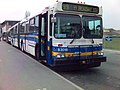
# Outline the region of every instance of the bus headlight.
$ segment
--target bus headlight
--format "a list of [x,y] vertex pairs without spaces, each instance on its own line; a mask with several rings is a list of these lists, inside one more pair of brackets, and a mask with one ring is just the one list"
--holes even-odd
[[104,53],[105,52],[98,52],[98,55],[102,55],[103,57]]
[[63,58],[66,57],[62,54],[58,54],[57,53],[56,58]]

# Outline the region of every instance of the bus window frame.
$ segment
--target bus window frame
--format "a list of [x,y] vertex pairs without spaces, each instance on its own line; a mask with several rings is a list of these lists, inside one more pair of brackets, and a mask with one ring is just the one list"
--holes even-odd
[[[82,18],[82,22],[83,30],[82,28],[83,34],[83,38],[88,39],[102,39],[103,37],[103,21],[101,17],[97,16],[93,16],[83,15]],[[96,18],[100,18],[101,22],[100,21],[101,28],[100,26],[101,31],[101,35],[100,36],[96,35],[93,36],[95,37],[93,37],[92,33],[90,37],[87,37],[91,34],[86,34],[86,37],[85,34],[86,30],[88,32],[86,28],[87,28],[86,23],[86,21],[87,20],[87,23],[88,21],[86,18],[86,20],[84,20],[87,16],[87,19],[88,17],[92,17],[93,19],[93,17]],[[85,26],[84,27],[84,23],[85,21]],[[94,20],[95,20],[96,19],[94,19]],[[96,31],[96,28],[95,29]]]
[[57,14],[66,15],[68,15],[79,16],[80,20],[79,23],[80,21],[80,37],[74,38],[76,37],[70,38],[59,38],[55,37],[55,25],[56,21],[54,24],[54,30],[53,31],[54,35],[53,33],[54,38],[59,39],[80,39],[82,36],[82,19],[80,15],[78,14],[72,14],[66,13],[68,14],[64,13],[56,13],[54,16],[56,17]]

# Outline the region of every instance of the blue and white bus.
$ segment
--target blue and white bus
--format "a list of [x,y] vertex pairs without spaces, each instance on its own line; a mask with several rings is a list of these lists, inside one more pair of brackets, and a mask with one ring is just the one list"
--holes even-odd
[[51,7],[47,7],[40,13],[32,17],[30,17],[21,21],[12,27],[10,31],[12,31],[11,38],[11,44],[32,55],[36,57],[36,60],[40,61],[44,61],[47,64],[51,66],[76,66],[80,67],[83,66],[92,67],[96,67],[101,65],[101,62],[105,62],[106,61],[106,57],[104,56],[103,47],[103,33],[102,12],[102,8],[97,6],[90,5],[83,3],[60,2],[59,2],[55,2],[57,3]]

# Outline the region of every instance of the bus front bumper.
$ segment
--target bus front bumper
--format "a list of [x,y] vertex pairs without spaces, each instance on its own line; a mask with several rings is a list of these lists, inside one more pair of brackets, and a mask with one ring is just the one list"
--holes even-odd
[[53,66],[57,66],[66,65],[85,65],[97,63],[106,62],[106,57],[104,56],[98,56],[100,57],[96,57],[89,59],[81,59],[77,58],[79,59],[74,58],[62,59],[57,59],[53,61]]

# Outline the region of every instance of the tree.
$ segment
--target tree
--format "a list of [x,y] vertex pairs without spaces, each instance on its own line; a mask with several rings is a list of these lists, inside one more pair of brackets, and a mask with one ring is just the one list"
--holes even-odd
[[30,12],[28,11],[26,11],[25,14],[25,19],[26,19],[30,16]]

